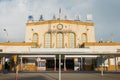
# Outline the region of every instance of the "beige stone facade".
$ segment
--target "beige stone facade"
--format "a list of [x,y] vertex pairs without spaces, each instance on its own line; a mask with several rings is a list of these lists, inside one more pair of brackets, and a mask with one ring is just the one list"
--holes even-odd
[[[63,43],[62,41],[63,46],[61,47],[66,48],[64,47],[68,48],[72,47],[69,45],[72,43],[74,43],[74,48],[76,48],[80,47],[80,45],[84,42],[95,42],[94,28],[94,24],[93,23],[83,22],[78,21],[66,20],[48,20],[50,21],[35,22],[31,23],[27,23],[26,26],[26,37],[25,41],[28,42],[33,42],[34,40],[34,34],[37,34],[38,38],[36,39],[38,39],[37,44],[38,42],[39,47],[44,48],[45,48],[45,45],[46,41],[45,43],[46,34],[49,33],[50,35],[50,48],[55,48],[59,47],[57,46],[58,40],[57,42],[58,36],[58,34],[61,33],[62,35],[62,39]],[[75,42],[70,42],[70,38],[72,38],[70,34],[71,33],[72,33],[74,38],[73,37],[74,41]],[[60,24],[62,28],[60,30],[59,28],[59,24]]]
[[61,64],[62,64],[61,67],[62,67],[64,71],[71,70],[100,70],[104,69],[105,71],[112,70],[120,70],[120,43],[110,42],[96,42],[95,38],[94,27],[94,23],[90,22],[86,22],[71,20],[61,20],[57,19],[59,20],[48,20],[44,21],[30,22],[26,23],[25,42],[8,42],[0,43],[0,58],[1,62],[0,69],[3,67],[5,60],[9,59],[9,61],[11,65],[11,71],[14,68],[12,62],[13,60],[15,63],[14,58],[17,54],[17,60],[19,68],[19,70],[24,71],[24,70],[31,71],[49,70],[53,70],[56,71],[58,67],[58,60],[59,62],[58,56],[61,52],[62,57]]

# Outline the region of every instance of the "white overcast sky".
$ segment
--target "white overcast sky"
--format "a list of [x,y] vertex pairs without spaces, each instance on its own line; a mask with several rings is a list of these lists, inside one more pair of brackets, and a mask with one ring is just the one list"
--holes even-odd
[[110,40],[118,42],[120,42],[120,0],[0,0],[0,42],[2,42],[6,41],[6,33],[2,30],[5,29],[6,29],[8,33],[8,37],[9,41],[15,42],[16,41],[20,41],[20,42],[25,40],[25,24],[29,15],[33,15],[34,19],[34,20],[38,20],[40,15],[43,14],[45,20],[52,19],[52,17],[55,13],[56,16],[58,16],[58,12],[60,7],[62,11],[61,15],[67,15],[69,19],[74,19],[74,17],[77,13],[78,14],[81,16],[81,21],[85,21],[86,19],[86,15],[88,14],[92,14],[93,16],[93,20],[95,24],[95,36],[97,41],[101,40],[105,41]]

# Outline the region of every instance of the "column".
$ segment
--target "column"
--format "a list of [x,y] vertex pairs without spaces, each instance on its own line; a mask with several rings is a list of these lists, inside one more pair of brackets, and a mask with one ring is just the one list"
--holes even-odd
[[13,58],[14,62],[14,69],[15,73],[18,65],[17,64],[17,57],[19,56],[15,55],[14,56]]
[[102,63],[101,66],[102,67],[101,72],[101,76],[103,76],[103,55],[101,55],[102,60],[101,63]]
[[81,61],[80,65],[81,63],[80,67],[81,65],[81,70],[83,70],[83,64],[82,55],[81,57]]
[[110,69],[110,56],[108,56],[108,72]]
[[38,56],[36,59],[37,66],[36,64],[36,71],[37,73],[40,69],[40,62],[39,64],[40,58]]
[[5,66],[5,57],[3,57],[2,60],[2,70],[4,74]]
[[22,57],[21,58],[21,72],[23,70],[23,66]]
[[66,66],[66,57],[64,57],[64,71],[66,72],[67,71]]
[[76,71],[80,69],[80,61],[79,63],[78,58],[74,58],[74,71]]
[[116,56],[114,56],[114,62],[115,60],[114,65],[114,70],[117,71],[116,59]]
[[54,59],[54,71],[56,71],[56,56]]

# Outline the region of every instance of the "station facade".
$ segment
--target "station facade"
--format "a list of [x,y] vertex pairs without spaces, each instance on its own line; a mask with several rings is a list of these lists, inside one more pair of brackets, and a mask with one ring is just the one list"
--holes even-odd
[[57,71],[59,67],[59,53],[61,56],[61,67],[63,71],[69,71],[67,70],[78,71],[84,71],[93,70],[98,71],[102,69],[106,71],[116,70],[120,70],[120,43],[110,42],[112,41],[102,42],[103,41],[96,42],[95,38],[94,27],[94,23],[90,22],[84,22],[77,20],[62,20],[58,19],[56,20],[38,21],[34,22],[30,22],[26,23],[25,41],[23,42],[10,42],[0,43],[0,50],[1,66],[0,68],[3,69],[5,64],[8,64],[11,71],[15,69],[15,66],[18,66],[20,72],[21,71]]

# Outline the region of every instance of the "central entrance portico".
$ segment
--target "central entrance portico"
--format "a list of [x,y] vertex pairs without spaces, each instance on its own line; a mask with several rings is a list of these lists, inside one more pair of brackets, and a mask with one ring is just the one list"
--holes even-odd
[[[54,48],[50,49],[52,48],[45,49],[47,48],[40,49],[42,48],[30,48],[30,53],[25,53],[29,55],[20,55],[18,56],[22,58],[20,59],[25,58],[34,58],[35,62],[35,66],[37,71],[46,70],[54,70],[54,71],[58,70],[59,66],[59,53],[62,57],[61,58],[61,66],[62,70],[66,71],[69,70],[76,70],[74,71],[81,70],[92,70],[93,63],[94,64],[95,64],[93,60],[94,59],[97,57],[100,57],[97,55],[87,55],[92,53],[89,52],[92,52],[91,49],[87,48],[81,49],[83,48],[73,48],[75,49],[71,48],[72,49],[68,48],[70,49],[64,48],[60,49],[56,48],[52,49]],[[23,67],[23,66],[21,63],[21,68],[24,68]],[[91,68],[86,68],[89,67]],[[30,64],[29,62],[28,64]],[[24,69],[22,69],[20,69],[22,70]]]

